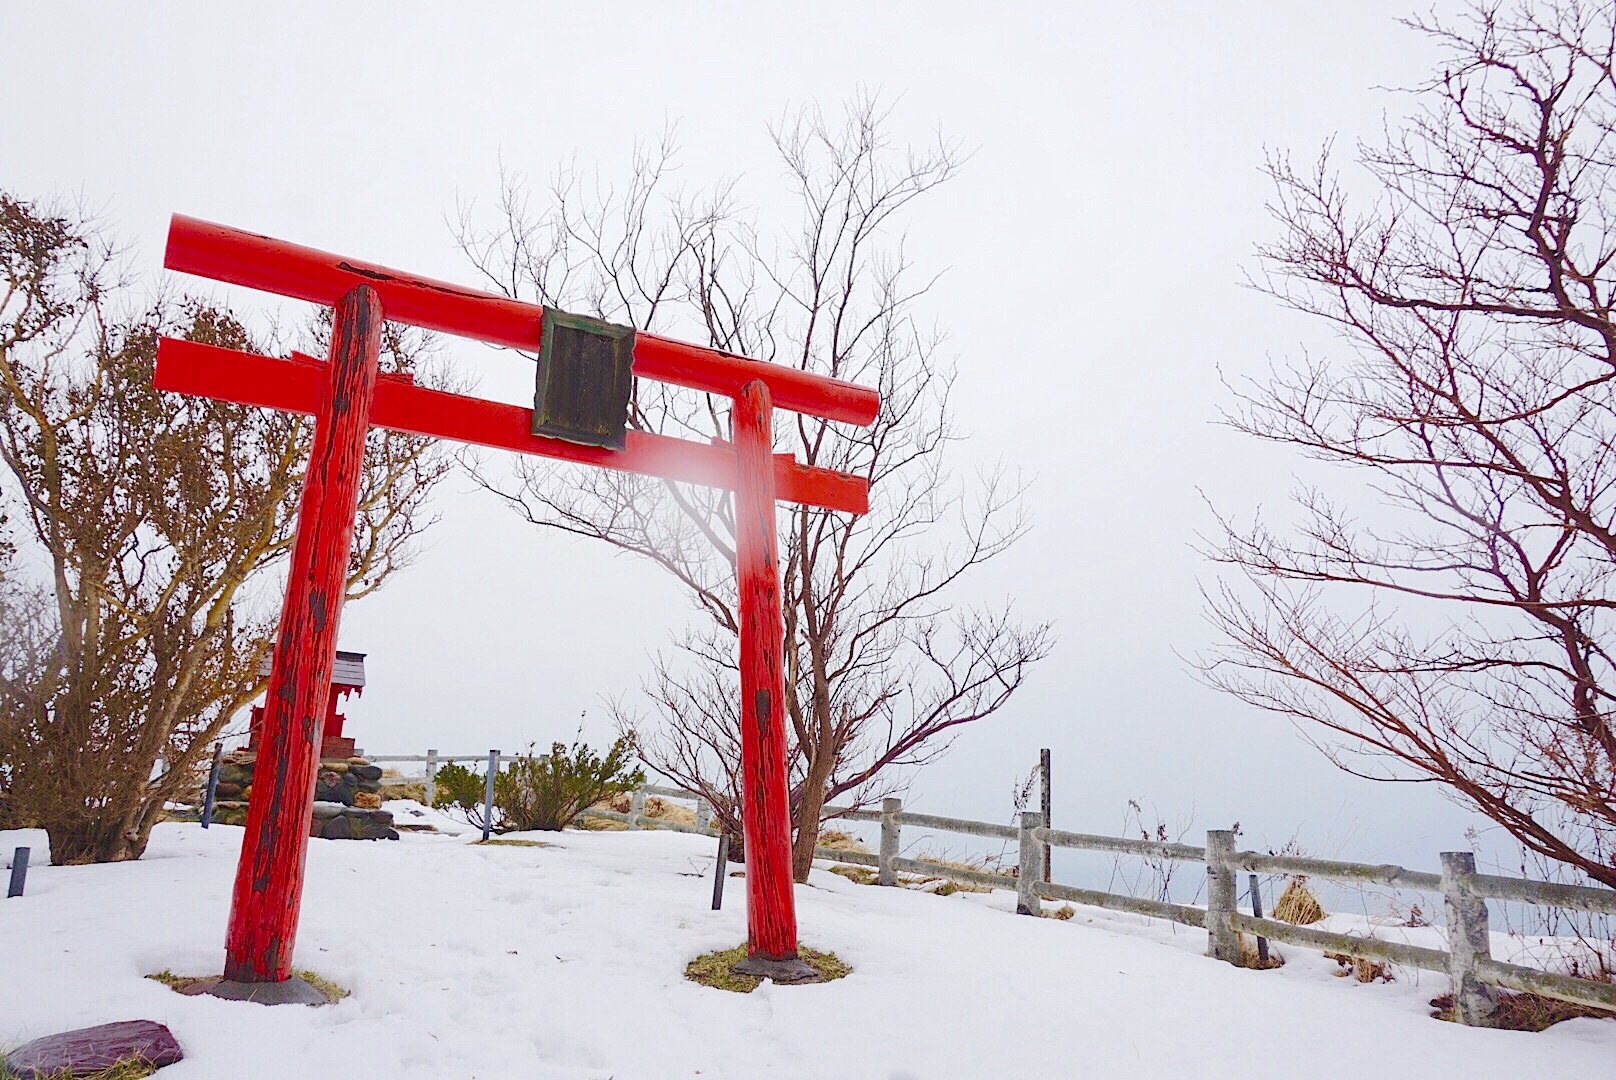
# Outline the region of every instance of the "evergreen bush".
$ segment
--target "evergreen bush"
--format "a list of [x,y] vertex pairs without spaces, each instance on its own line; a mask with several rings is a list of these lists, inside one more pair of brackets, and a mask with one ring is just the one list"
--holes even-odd
[[569,746],[556,741],[548,754],[518,758],[495,779],[495,802],[510,830],[562,831],[587,807],[638,787],[646,781],[644,771],[635,765],[637,745],[632,734],[619,737],[602,757],[580,741]]

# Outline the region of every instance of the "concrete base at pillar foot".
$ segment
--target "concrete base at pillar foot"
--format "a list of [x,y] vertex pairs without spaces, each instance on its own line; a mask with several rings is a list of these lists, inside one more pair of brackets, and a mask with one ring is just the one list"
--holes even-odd
[[296,1004],[316,1006],[330,1004],[326,995],[302,978],[294,976],[286,980],[277,982],[244,982],[219,978],[202,980],[187,987],[180,992],[189,995],[208,995],[230,1000],[254,1002],[267,1005]]
[[822,977],[814,967],[801,958],[775,959],[754,955],[735,963],[731,970],[737,974],[767,978],[773,982],[785,984],[822,981]]

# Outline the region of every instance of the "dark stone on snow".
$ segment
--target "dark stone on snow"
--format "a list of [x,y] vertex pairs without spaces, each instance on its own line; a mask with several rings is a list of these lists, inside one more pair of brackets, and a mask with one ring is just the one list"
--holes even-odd
[[266,1005],[295,1004],[318,1006],[331,1003],[325,994],[300,977],[295,976],[279,982],[240,982],[221,978],[200,980],[179,991],[190,996],[206,995],[234,1001],[248,1001]]
[[355,839],[352,819],[346,816],[340,815],[327,820],[320,832],[321,837],[329,839]]
[[342,815],[346,809],[341,803],[333,802],[316,801],[313,805],[313,820],[323,820]]
[[101,1025],[37,1039],[13,1051],[3,1059],[6,1073],[24,1080],[88,1075],[134,1059],[159,1068],[183,1060],[183,1051],[167,1026],[148,1020],[134,1020]]
[[245,786],[238,783],[229,783],[222,781],[216,785],[215,796],[220,799],[237,799],[244,793]]
[[353,765],[349,767],[350,774],[357,776],[360,780],[369,781],[380,781],[383,771],[381,766],[368,765]]
[[220,785],[229,784],[243,786],[251,782],[252,769],[234,765],[222,765],[219,771],[219,781]]

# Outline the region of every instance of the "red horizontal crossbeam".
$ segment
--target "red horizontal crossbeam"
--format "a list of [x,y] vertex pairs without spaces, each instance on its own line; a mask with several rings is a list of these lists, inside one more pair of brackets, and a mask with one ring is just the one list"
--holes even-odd
[[[377,385],[369,420],[374,425],[394,430],[725,489],[735,490],[738,476],[737,458],[732,448],[630,430],[624,451],[590,447],[531,434],[531,409],[420,387],[406,380],[382,376]],[[309,414],[317,413],[328,377],[326,363],[306,357],[278,359],[172,338],[161,339],[153,385],[159,389],[243,404]],[[779,500],[861,514],[868,511],[868,484],[863,477],[806,466],[782,455],[775,458],[775,484]]]
[[[169,269],[330,306],[356,285],[368,284],[377,290],[389,320],[531,352],[538,349],[543,312],[540,306],[412,275],[195,218],[177,215],[172,218],[164,264]],[[761,379],[768,387],[775,407],[865,427],[876,417],[880,398],[875,390],[855,384],[644,333],[635,334],[634,375],[732,397],[748,382]]]

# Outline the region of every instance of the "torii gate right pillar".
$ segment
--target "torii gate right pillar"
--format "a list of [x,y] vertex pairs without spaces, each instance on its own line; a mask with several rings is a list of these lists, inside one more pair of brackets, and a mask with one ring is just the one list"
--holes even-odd
[[786,765],[783,605],[778,562],[772,436],[772,400],[765,382],[754,380],[744,385],[733,401],[732,426],[739,471],[735,495],[736,547],[741,695],[742,805],[748,897],[748,958],[733,967],[737,973],[761,975],[782,983],[817,978],[817,972],[799,957],[791,856],[789,800]]

